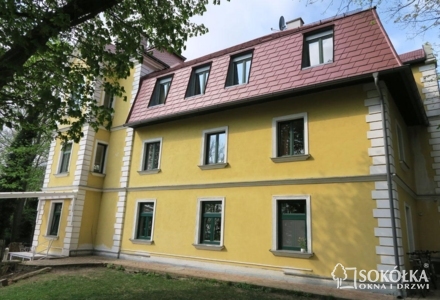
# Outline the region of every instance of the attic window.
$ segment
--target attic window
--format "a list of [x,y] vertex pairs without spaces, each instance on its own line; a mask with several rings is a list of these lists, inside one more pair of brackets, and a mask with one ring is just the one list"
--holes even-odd
[[149,105],[149,107],[155,106],[160,104],[164,104],[170,88],[172,77],[173,76],[171,76],[160,79],[158,79],[155,86]]
[[231,86],[245,84],[249,83],[249,79],[252,57],[252,53],[244,53],[246,54],[241,54],[231,57],[226,82],[226,86]]
[[193,69],[191,75],[187,90],[185,97],[190,97],[192,96],[204,94],[206,89],[206,86],[210,70],[210,65],[204,65],[206,66],[197,67]]
[[333,29],[329,29],[331,30],[321,31],[321,32],[305,36],[303,54],[303,68],[333,62]]

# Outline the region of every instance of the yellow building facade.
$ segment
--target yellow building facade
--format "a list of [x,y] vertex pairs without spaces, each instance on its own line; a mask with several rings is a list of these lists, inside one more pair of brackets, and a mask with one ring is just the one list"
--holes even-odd
[[[435,74],[436,62],[428,44],[411,56],[397,56],[388,39],[380,30],[380,23],[373,9],[334,19],[326,23],[293,28],[188,62],[173,54],[161,53],[162,63],[146,54],[143,63],[135,66],[130,77],[120,82],[131,97],[126,103],[115,98],[112,130],[84,128],[84,137],[79,144],[63,147],[58,140],[52,143],[44,185],[44,192],[67,192],[67,197],[47,195],[40,198],[34,244],[41,251],[50,240],[52,254],[69,256],[96,254],[128,259],[138,259],[172,263],[186,261],[248,267],[322,279],[330,278],[336,264],[367,270],[392,270],[398,262],[400,268],[411,268],[406,253],[419,249],[440,250],[440,123],[439,92]],[[342,37],[348,32],[347,19],[369,26],[376,20],[376,33],[385,44],[391,61],[377,65],[360,54],[344,62]],[[324,50],[316,63],[312,45],[316,43],[332,43],[331,55]],[[341,71],[351,69],[356,58],[368,61],[350,74]],[[300,58],[292,59],[277,50],[292,42],[292,48],[283,49]],[[277,62],[283,76],[273,75],[271,69]],[[367,49],[374,47],[366,42],[366,36],[358,43]],[[323,77],[317,73],[333,67],[338,67]],[[97,89],[96,99],[103,102],[105,97]]]

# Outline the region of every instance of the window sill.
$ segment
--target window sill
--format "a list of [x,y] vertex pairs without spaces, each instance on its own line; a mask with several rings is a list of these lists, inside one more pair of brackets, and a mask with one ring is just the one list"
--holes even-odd
[[105,177],[105,174],[96,172],[91,171],[93,172],[89,172],[91,173],[91,175],[98,177]]
[[59,238],[59,236],[49,235],[43,235],[44,238],[51,240],[58,240]]
[[148,170],[138,171],[138,174],[143,175],[152,174],[156,174],[162,171],[160,170],[162,169],[151,169],[153,170]]
[[229,163],[219,163],[215,164],[211,164],[201,165],[197,166],[202,170],[217,169],[219,169],[224,168],[229,165],[227,164]]
[[268,250],[275,256],[285,257],[304,258],[309,258],[313,256],[314,254],[312,253],[305,252],[307,253],[305,253],[297,251],[279,250]]
[[278,157],[271,157],[271,159],[274,163],[278,163],[296,161],[304,161],[310,158],[310,154],[306,154],[304,155],[297,155]]
[[400,165],[403,170],[408,171],[410,170],[410,168],[406,162],[402,160],[399,160]]
[[152,240],[135,239],[129,239],[133,244],[137,244],[150,245],[154,244],[154,241]]
[[201,250],[202,250],[221,251],[222,250],[226,247],[218,245],[199,244],[192,244],[196,249]]
[[53,175],[58,178],[61,177],[65,177],[69,176],[69,172],[66,172],[62,173],[58,173]]

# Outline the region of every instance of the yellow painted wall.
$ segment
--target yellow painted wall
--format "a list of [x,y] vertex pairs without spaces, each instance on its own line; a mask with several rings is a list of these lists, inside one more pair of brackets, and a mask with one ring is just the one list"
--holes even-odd
[[60,165],[60,156],[62,147],[59,139],[57,143],[55,147],[54,156],[52,165],[51,170],[51,176],[49,182],[48,187],[69,186],[72,185],[74,179],[74,175],[76,168],[76,164],[78,156],[79,145],[77,143],[73,143],[72,146],[68,175],[60,177],[55,176],[58,172]]
[[97,228],[94,243],[95,248],[102,250],[111,250],[113,244],[114,226],[116,220],[115,216],[116,216],[118,197],[118,192],[106,192],[102,194],[102,198],[100,207],[98,213],[94,217],[97,221]]
[[[225,111],[173,122],[149,126],[135,130],[132,164],[130,175],[130,187],[218,182],[268,180],[291,178],[320,177],[358,175],[369,174],[371,160],[367,152],[370,142],[365,135],[369,128],[365,120],[368,110],[364,104],[365,94],[361,85],[302,97],[291,98],[243,108]],[[272,118],[308,112],[309,150],[311,157],[305,161],[278,163],[272,162]],[[197,166],[201,163],[202,135],[203,130],[211,129],[228,125],[228,149],[227,158],[229,166],[223,169],[209,170],[202,170]],[[142,158],[142,140],[163,137],[161,173],[149,175],[138,175]]]
[[[371,190],[375,188],[373,183],[347,183],[343,184],[327,184],[251,187],[186,190],[129,192],[123,235],[122,252],[144,251],[154,255],[166,254],[205,258],[215,260],[223,260],[272,265],[282,267],[303,268],[314,269],[310,274],[328,277],[337,263],[362,269],[375,269],[379,262],[374,250],[379,241],[374,235],[374,227],[377,227],[377,220],[372,217],[372,211],[375,207],[375,201],[371,199]],[[269,252],[272,247],[272,197],[276,195],[299,195],[302,194],[311,194],[312,249],[315,255],[311,259],[278,257]],[[199,250],[194,248],[197,210],[197,198],[225,196],[225,223],[224,244],[226,249],[222,251]],[[156,199],[155,227],[153,239],[154,245],[145,245],[133,244],[129,239],[133,236],[136,200],[147,199]],[[353,251],[354,247],[364,251]]]
[[107,169],[104,182],[103,184],[103,188],[119,188],[120,186],[121,169],[123,164],[124,150],[125,144],[126,130],[119,130],[117,131],[112,131],[109,140],[109,144],[107,158]]
[[117,97],[115,103],[114,108],[115,112],[112,124],[112,127],[121,126],[125,124],[128,113],[130,109],[130,102],[132,90],[134,69],[130,69],[130,76],[124,79],[119,80],[119,84],[123,86],[125,91],[125,96],[127,96],[127,101],[123,101],[123,97]]
[[418,230],[418,234],[422,237],[420,241],[420,249],[425,250],[434,250],[438,251],[440,248],[440,215],[438,199],[436,202],[432,201],[422,201],[417,202],[417,212]]
[[60,218],[60,221],[58,235],[58,239],[54,240],[50,249],[50,253],[56,253],[61,254],[62,249],[64,246],[64,239],[66,235],[65,229],[67,225],[67,219],[69,211],[69,207],[71,203],[70,198],[65,200],[56,200],[52,201],[48,200],[44,202],[44,216],[42,219],[40,230],[40,234],[38,238],[38,243],[37,252],[44,251],[48,248],[48,240],[45,236],[47,235],[50,218],[51,206],[53,202],[63,202],[62,211]]
[[87,249],[92,249],[95,243],[95,239],[98,225],[98,221],[99,211],[101,202],[102,192],[97,192],[87,191],[81,220],[81,224],[78,245],[78,249],[86,248]]

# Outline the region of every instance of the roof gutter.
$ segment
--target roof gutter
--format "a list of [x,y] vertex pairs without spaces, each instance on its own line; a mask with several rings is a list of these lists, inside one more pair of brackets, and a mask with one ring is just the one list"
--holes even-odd
[[[393,188],[392,176],[396,175],[391,173],[391,169],[389,147],[387,123],[386,114],[386,107],[383,95],[379,86],[379,72],[372,73],[374,79],[374,83],[380,98],[382,119],[383,132],[384,140],[385,156],[386,168],[386,172],[388,191],[388,195],[390,206],[391,222],[392,232],[393,246],[395,263],[395,267],[400,273],[400,264],[398,250],[398,245],[394,206]],[[403,295],[402,290],[397,287],[398,299],[402,299]],[[402,280],[399,276],[399,283],[402,284]]]

